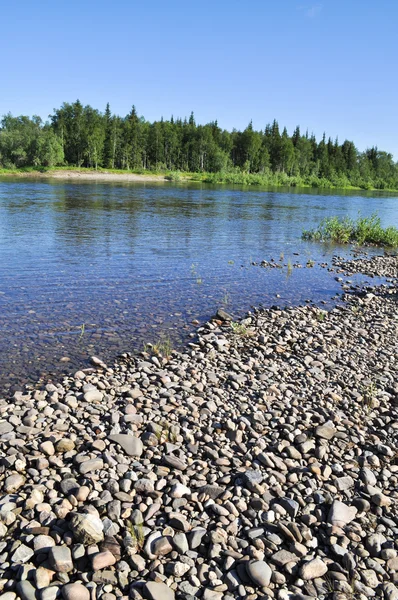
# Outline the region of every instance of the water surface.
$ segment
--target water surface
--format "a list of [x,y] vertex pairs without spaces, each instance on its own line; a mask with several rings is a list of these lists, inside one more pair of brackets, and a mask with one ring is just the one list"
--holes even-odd
[[[55,180],[14,180],[5,178],[0,181],[0,385],[4,393],[15,384],[36,380],[39,376],[71,371],[86,364],[87,358],[93,353],[111,361],[119,352],[141,350],[144,343],[157,341],[161,336],[170,336],[176,345],[184,343],[195,327],[192,321],[204,322],[221,306],[238,317],[253,306],[300,304],[307,300],[328,302],[341,288],[334,274],[317,266],[319,262],[331,262],[332,253],[343,254],[347,250],[301,241],[301,229],[316,226],[326,215],[369,215],[378,210],[384,224],[398,225],[397,197],[354,193],[348,194],[231,188],[191,184],[176,186],[170,184],[74,183]],[[251,265],[272,258],[282,265],[282,269],[266,269]],[[300,269],[286,267],[296,261],[304,266]],[[314,268],[304,268],[308,260],[315,261]]]

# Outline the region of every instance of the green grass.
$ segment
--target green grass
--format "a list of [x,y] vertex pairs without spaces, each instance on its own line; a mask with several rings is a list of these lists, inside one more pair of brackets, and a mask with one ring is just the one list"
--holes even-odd
[[398,247],[398,229],[392,226],[383,228],[379,217],[376,213],[368,217],[359,217],[355,220],[348,217],[340,218],[336,216],[325,218],[316,229],[303,231],[302,236],[304,240],[323,242],[332,242],[341,244],[352,243],[356,243],[360,245],[366,244],[379,246]]
[[[0,168],[0,175],[46,174],[50,176],[53,171],[69,171],[81,173],[105,173],[121,175],[133,174],[151,177],[156,176],[162,176],[167,180],[174,183],[190,181],[217,184],[248,186],[281,187],[312,188],[355,190],[377,190],[381,187],[374,187],[369,181],[361,180],[356,180],[354,186],[346,176],[333,175],[330,179],[313,175],[302,176],[296,175],[289,175],[283,172],[249,173],[237,168],[215,173],[203,172],[189,172],[174,170],[137,168],[130,170],[115,169],[98,167],[98,169],[66,165],[51,167],[38,166],[18,168]],[[384,192],[397,190],[384,188]]]

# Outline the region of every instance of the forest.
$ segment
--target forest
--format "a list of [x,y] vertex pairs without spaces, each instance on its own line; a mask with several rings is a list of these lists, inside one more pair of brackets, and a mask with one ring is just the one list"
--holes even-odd
[[376,189],[398,189],[398,166],[391,154],[372,147],[360,152],[352,141],[346,140],[342,143],[325,135],[318,141],[312,133],[302,132],[298,125],[291,135],[274,120],[259,131],[254,129],[251,122],[243,131],[236,130],[228,131],[219,127],[217,120],[204,125],[197,124],[193,113],[188,117],[150,122],[138,114],[135,107],[124,118],[113,114],[108,103],[104,112],[81,104],[79,100],[73,103],[65,103],[51,114],[47,123],[38,117],[4,115],[0,122],[0,170],[64,166],[97,169],[114,169],[138,172],[156,171],[168,173],[170,179],[178,179],[182,172],[202,174],[200,178],[205,181],[236,183],[267,183],[280,185]]

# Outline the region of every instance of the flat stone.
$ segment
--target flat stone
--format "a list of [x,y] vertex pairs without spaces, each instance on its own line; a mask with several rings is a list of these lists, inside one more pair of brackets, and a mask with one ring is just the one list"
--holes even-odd
[[9,433],[14,430],[14,427],[9,422],[5,421],[1,422],[0,423],[0,436],[4,434]]
[[81,474],[85,474],[99,470],[103,470],[104,464],[103,460],[99,458],[95,458],[81,463],[79,467],[79,471]]
[[34,554],[33,550],[27,546],[23,544],[21,544],[15,551],[12,556],[11,559],[12,563],[22,563],[22,564],[27,562],[31,559]]
[[387,600],[398,600],[398,588],[392,583],[387,583],[385,584],[384,585],[384,599]]
[[255,585],[262,587],[267,587],[270,583],[272,574],[272,570],[266,562],[262,561],[256,561],[252,562],[246,563],[246,571],[248,575]]
[[330,508],[327,519],[329,523],[335,526],[343,528],[352,521],[355,517],[357,513],[357,509],[353,506],[348,506],[342,502],[338,500],[334,500]]
[[327,565],[318,557],[314,559],[303,564],[300,569],[300,577],[306,581],[314,579],[321,577],[327,573],[328,569]]
[[336,433],[336,429],[333,424],[332,422],[328,421],[328,422],[322,425],[317,426],[315,430],[315,436],[319,437],[320,438],[328,440],[332,439],[335,435]]
[[151,581],[144,584],[143,591],[144,597],[149,600],[175,600],[175,595],[174,591],[165,584],[161,582],[153,582]]
[[173,455],[166,455],[163,457],[163,461],[165,465],[171,467],[171,468],[176,470],[185,471],[187,467],[187,466],[182,460],[177,457]]
[[279,567],[283,567],[287,564],[293,562],[298,562],[300,559],[297,555],[293,553],[286,550],[280,550],[271,556],[271,561]]
[[355,483],[352,477],[350,476],[343,476],[345,477],[340,477],[335,480],[335,482],[336,486],[339,491],[344,491],[350,489],[354,487]]
[[48,558],[50,567],[55,571],[61,573],[68,573],[74,569],[70,548],[66,546],[56,546],[49,549]]
[[122,434],[113,434],[108,437],[109,441],[113,442],[119,445],[124,451],[127,455],[135,457],[140,457],[143,452],[143,445],[140,439],[132,435]]
[[39,552],[37,551],[43,552],[47,551],[52,547],[56,546],[54,539],[51,537],[47,535],[39,535],[34,538],[33,543],[33,547],[35,552]]

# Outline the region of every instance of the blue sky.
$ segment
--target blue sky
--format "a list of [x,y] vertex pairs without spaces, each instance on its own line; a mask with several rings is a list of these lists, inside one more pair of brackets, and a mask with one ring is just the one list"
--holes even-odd
[[193,110],[198,123],[217,119],[221,127],[243,129],[252,118],[254,127],[260,129],[275,118],[291,132],[297,124],[320,137],[324,130],[328,136],[354,140],[360,151],[373,144],[398,158],[397,81],[396,77],[398,4],[395,0],[247,0],[174,0],[164,1],[110,0],[20,1],[16,3],[2,3],[0,53],[2,60],[0,75],[0,115],[10,111],[14,114],[37,114],[46,119],[54,107],[77,100],[103,110],[108,100],[113,112],[124,116],[134,103],[139,113],[149,120],[188,115]]

